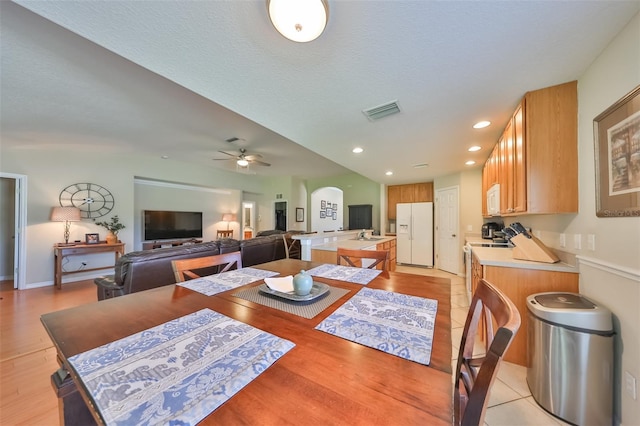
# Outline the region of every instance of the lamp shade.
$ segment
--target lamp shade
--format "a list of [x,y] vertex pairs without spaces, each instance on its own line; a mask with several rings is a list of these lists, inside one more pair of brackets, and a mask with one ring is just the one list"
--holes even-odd
[[68,221],[80,221],[81,217],[80,210],[76,207],[53,207],[51,213],[51,221],[63,222]]
[[328,19],[328,6],[325,0],[268,0],[268,10],[270,19],[277,31],[285,37],[296,42],[308,42],[314,40],[322,34],[326,26]]
[[237,220],[236,219],[236,215],[231,213],[224,213],[222,217],[222,221],[228,222]]

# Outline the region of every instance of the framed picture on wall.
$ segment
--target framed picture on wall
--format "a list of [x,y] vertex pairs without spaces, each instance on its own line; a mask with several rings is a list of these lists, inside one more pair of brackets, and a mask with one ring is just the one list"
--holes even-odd
[[332,219],[335,220],[337,220],[337,212],[334,211],[332,215]]
[[321,219],[326,218],[326,212],[323,210],[321,210],[320,213],[320,217]]
[[296,208],[296,222],[303,222],[304,220],[304,209],[302,208]]
[[326,210],[326,215],[327,217],[331,217],[333,212],[331,208],[328,207]]
[[321,209],[323,209],[323,211],[326,207],[326,202],[327,201],[323,200],[321,202]]
[[85,243],[88,244],[98,244],[99,242],[99,234],[97,233],[87,233],[89,234],[85,234]]
[[333,211],[334,210],[337,210],[338,207],[336,203],[335,202],[332,206]]
[[596,216],[601,217],[625,217],[640,216],[640,85],[594,119],[595,158],[596,168]]

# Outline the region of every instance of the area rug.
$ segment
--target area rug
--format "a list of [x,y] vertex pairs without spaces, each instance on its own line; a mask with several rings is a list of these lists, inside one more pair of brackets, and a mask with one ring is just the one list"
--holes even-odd
[[253,282],[262,280],[265,278],[279,275],[278,272],[269,271],[247,267],[237,270],[233,270],[226,272],[203,277],[176,284],[178,285],[206,295],[210,296],[236,288]]
[[362,288],[359,292],[317,326],[316,329],[381,351],[426,365],[430,362],[435,320],[437,309],[437,301],[429,299],[381,290]]
[[70,363],[93,398],[99,411],[107,425],[196,424],[234,395],[296,345],[293,343],[208,309],[199,311],[69,358]]

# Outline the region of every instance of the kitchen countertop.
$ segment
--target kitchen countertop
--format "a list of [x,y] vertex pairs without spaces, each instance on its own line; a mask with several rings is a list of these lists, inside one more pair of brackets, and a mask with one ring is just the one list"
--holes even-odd
[[373,247],[374,249],[376,245],[382,243],[396,239],[396,236],[389,236],[383,237],[374,236],[375,240],[365,240],[345,239],[336,241],[328,242],[324,244],[312,247],[312,250],[337,251],[338,248],[350,249],[355,250],[360,250],[367,249]]
[[472,251],[473,255],[477,258],[481,265],[526,269],[545,270],[559,272],[579,273],[577,267],[563,262],[551,263],[539,262],[516,259],[513,258],[513,248],[503,248],[481,247],[473,246]]

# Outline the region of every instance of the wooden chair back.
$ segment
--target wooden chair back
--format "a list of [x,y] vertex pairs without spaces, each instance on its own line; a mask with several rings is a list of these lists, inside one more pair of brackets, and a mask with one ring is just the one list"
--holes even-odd
[[383,271],[381,275],[388,278],[389,276],[389,250],[354,250],[341,248],[337,248],[337,264],[340,265],[344,262],[347,266],[362,267],[362,259],[372,259],[373,261],[367,268],[372,269],[376,269],[380,264]]
[[172,266],[175,276],[176,282],[184,282],[187,278],[190,279],[198,278],[201,276],[193,272],[200,269],[209,268],[216,266],[223,266],[217,272],[220,273],[228,271],[232,269],[235,264],[236,269],[242,269],[241,251],[229,253],[211,256],[187,259],[177,260],[172,261]]
[[224,238],[233,238],[233,230],[217,230],[217,239]]
[[284,244],[285,250],[285,254],[287,259],[291,258],[294,259],[301,259],[301,244],[300,240],[293,239],[291,234],[287,233],[283,235]]
[[[499,365],[520,326],[521,318],[516,306],[499,290],[484,280],[481,280],[473,296],[463,331],[457,363],[455,380],[454,401],[454,425],[484,425],[484,418],[487,406],[489,392],[496,378]],[[482,343],[481,330],[485,331],[485,337]]]

